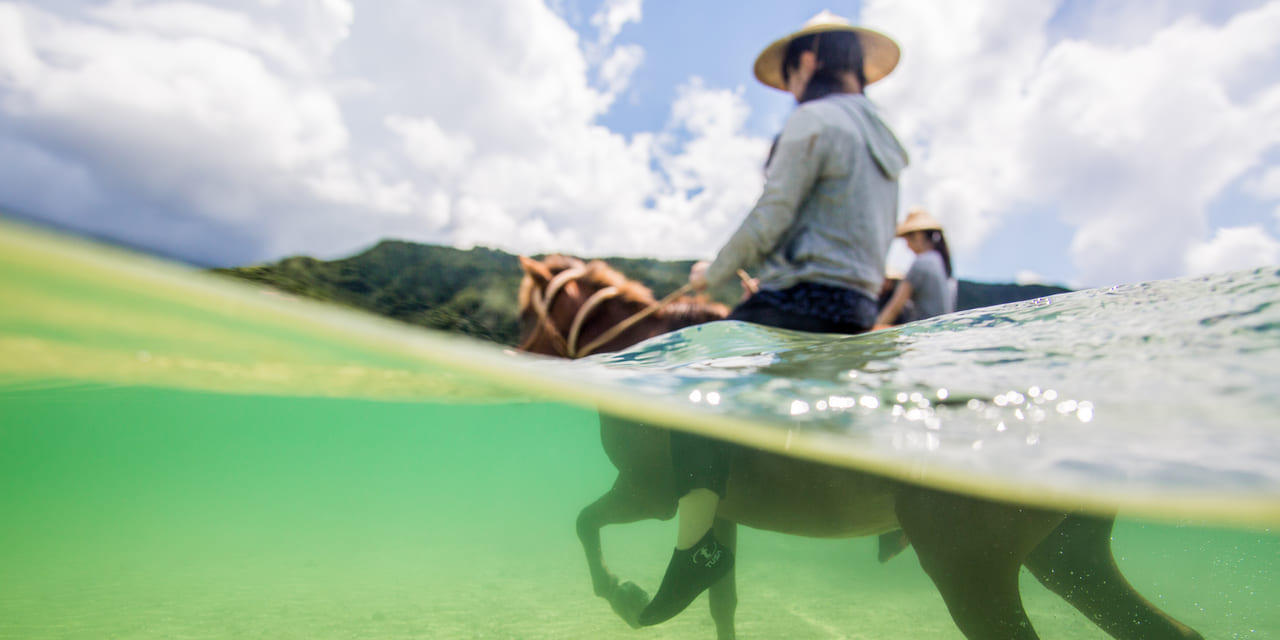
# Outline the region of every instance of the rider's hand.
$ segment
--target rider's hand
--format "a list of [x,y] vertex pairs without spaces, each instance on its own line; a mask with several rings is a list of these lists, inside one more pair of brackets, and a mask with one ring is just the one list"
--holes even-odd
[[708,282],[706,276],[707,271],[710,265],[709,261],[703,260],[694,263],[691,268],[689,278],[689,284],[697,291],[705,291],[708,287]]

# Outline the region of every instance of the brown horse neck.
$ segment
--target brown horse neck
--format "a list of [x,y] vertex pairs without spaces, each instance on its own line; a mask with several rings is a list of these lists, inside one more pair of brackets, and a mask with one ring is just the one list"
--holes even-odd
[[[653,337],[690,326],[724,318],[728,310],[722,305],[705,302],[691,298],[683,298],[670,303],[656,310],[608,342],[599,346],[594,352],[605,352],[622,350]],[[602,306],[588,320],[579,339],[579,346],[585,345],[618,324],[628,321],[633,315],[646,311],[654,302],[624,297]]]
[[661,312],[662,319],[666,324],[668,332],[691,326],[724,319],[728,314],[728,308],[721,304],[708,302],[694,298],[682,298],[664,308]]

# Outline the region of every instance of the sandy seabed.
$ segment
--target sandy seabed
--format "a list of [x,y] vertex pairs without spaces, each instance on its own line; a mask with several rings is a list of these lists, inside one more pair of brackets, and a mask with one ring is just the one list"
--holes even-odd
[[[591,590],[575,540],[564,538],[504,542],[500,536],[480,537],[473,546],[453,545],[397,554],[352,539],[349,554],[336,561],[331,549],[313,546],[261,555],[225,549],[204,557],[162,553],[139,565],[103,552],[90,564],[44,562],[42,571],[0,588],[0,639],[207,639],[222,638],[323,639],[544,640],[626,638],[657,640],[711,640],[716,634],[703,596],[678,618],[654,628],[631,630]],[[809,540],[744,530],[740,541],[738,637],[803,640],[962,639],[910,551],[882,566],[874,561],[874,540]],[[1211,638],[1280,638],[1280,617],[1267,602],[1276,591],[1214,595],[1212,584],[1170,584],[1159,580],[1141,589]],[[658,548],[668,531],[663,523],[646,523],[605,533],[614,567],[623,576],[651,589],[659,581],[664,549]],[[1096,640],[1109,637],[1024,574],[1024,599],[1036,628],[1045,639]],[[1149,582],[1144,569],[1130,573],[1136,583]],[[1205,591],[1204,600],[1187,601],[1188,592]],[[1227,611],[1215,606],[1228,601],[1237,608]]]

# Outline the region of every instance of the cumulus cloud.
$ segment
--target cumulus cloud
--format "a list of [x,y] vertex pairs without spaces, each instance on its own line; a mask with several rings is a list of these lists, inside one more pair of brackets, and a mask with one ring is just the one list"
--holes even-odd
[[606,0],[590,21],[599,31],[600,44],[607,46],[616,38],[626,24],[633,22],[640,22],[642,18],[642,0]]
[[681,90],[666,130],[622,136],[597,123],[643,59],[640,46],[614,42],[624,25],[642,18],[639,0],[609,0],[593,18],[599,41],[584,43],[566,21],[537,0],[482,0],[426,7],[410,0],[389,0],[360,15],[342,0],[281,0],[252,6],[133,0],[115,0],[80,12],[62,13],[26,4],[0,3],[0,145],[8,161],[0,172],[0,201],[67,224],[215,263],[236,263],[302,253],[332,257],[390,236],[455,245],[487,245],[528,252],[677,256],[704,255],[728,233],[758,192],[765,142],[741,133],[748,111],[740,91],[720,90],[694,80]]
[[[535,0],[485,0],[426,8],[410,0],[380,2],[378,11],[357,16],[346,2],[283,0],[252,10],[177,3],[117,1],[72,16],[22,5],[0,3],[0,105],[6,121],[0,140],[15,161],[0,171],[0,199],[95,230],[114,229],[131,241],[152,243],[214,262],[239,262],[301,252],[333,257],[388,236],[458,245],[489,245],[517,251],[564,251],[595,255],[703,256],[728,234],[758,192],[766,141],[742,133],[748,110],[741,92],[711,88],[694,79],[681,89],[666,130],[622,136],[597,123],[644,56],[637,45],[617,44],[593,66],[588,47],[560,17]],[[640,19],[640,2],[608,2],[597,16],[601,47],[613,41],[624,24]],[[72,186],[53,198],[24,188],[33,177]],[[224,247],[200,246],[215,237]]]
[[695,77],[680,88],[673,106],[668,129],[658,142],[657,158],[665,173],[665,183],[654,199],[648,218],[661,224],[647,230],[655,246],[664,246],[666,255],[711,257],[717,247],[729,237],[758,197],[763,184],[763,164],[767,157],[769,141],[745,134],[744,128],[749,112],[741,87],[733,90],[709,88],[702,79]]
[[[458,186],[459,198],[496,204],[490,216],[459,216],[456,238],[462,243],[491,243],[530,250],[558,250],[597,255],[648,255],[671,258],[704,255],[727,236],[758,194],[762,178],[760,167],[768,142],[742,133],[748,109],[739,92],[708,88],[696,80],[681,88],[668,127],[657,135],[643,134],[627,139],[595,125],[564,130],[562,143],[529,155],[495,154],[476,158],[468,179]],[[500,211],[521,224],[493,225],[486,221]]]
[[633,75],[643,62],[644,58],[644,49],[637,45],[627,45],[616,47],[612,54],[601,63],[598,75],[600,82],[608,95],[612,98],[623,92],[630,82]]
[[[66,223],[129,236],[129,226],[135,236],[168,234],[182,246],[168,248],[213,257],[187,226],[233,227],[253,221],[279,207],[303,207],[317,196],[312,185],[324,174],[340,169],[348,139],[337,102],[315,79],[324,73],[312,63],[314,52],[332,49],[351,18],[343,3],[330,2],[311,8],[311,26],[300,34],[251,27],[252,21],[269,18],[183,4],[147,5],[118,1],[85,10],[81,17],[68,18],[25,5],[0,4],[0,107],[5,120],[4,143],[19,152],[15,159],[40,157],[34,164],[7,163],[0,175],[1,197],[12,206],[34,209],[50,203],[20,179],[35,171],[45,180],[60,174],[84,176],[75,183],[82,192],[75,202],[55,202],[56,209],[38,211]],[[269,222],[261,227],[267,236],[278,231]]]
[[634,73],[644,61],[644,51],[642,47],[632,44],[614,46],[616,38],[628,23],[639,23],[643,18],[642,0],[605,0],[589,21],[598,31],[598,41],[584,45],[584,52],[588,61],[598,66],[597,81],[610,102],[626,89]]
[[[874,94],[891,110],[915,160],[904,184],[904,202],[928,207],[945,221],[958,253],[979,251],[998,224],[1021,210],[1050,210],[1075,230],[1070,253],[1080,278],[1097,285],[1178,276],[1211,233],[1206,219],[1210,202],[1233,182],[1261,163],[1266,153],[1280,144],[1280,128],[1259,128],[1256,123],[1280,120],[1280,88],[1272,62],[1280,52],[1280,3],[1272,2],[1242,12],[1218,25],[1188,14],[1138,38],[1109,37],[1093,42],[1087,37],[1051,39],[1050,24],[1061,8],[1057,1],[994,0],[978,3],[871,0],[864,9],[863,21],[886,29],[905,44],[902,68]],[[1088,24],[1122,28],[1124,20],[1084,20]],[[1242,73],[1241,69],[1271,69],[1262,73]]]
[[1194,245],[1187,253],[1187,271],[1191,274],[1206,274],[1233,271],[1280,264],[1280,241],[1270,235],[1259,226],[1220,228],[1210,241]]

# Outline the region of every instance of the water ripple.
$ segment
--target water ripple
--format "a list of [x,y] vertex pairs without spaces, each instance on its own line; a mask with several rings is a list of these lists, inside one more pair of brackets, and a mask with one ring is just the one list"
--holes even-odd
[[873,456],[1009,477],[1038,477],[1069,485],[1166,491],[1172,487],[1259,492],[1280,501],[1280,308],[1280,271],[1263,270],[1115,287],[960,313],[861,336],[825,336],[790,332],[734,322],[713,323],[655,339],[626,352],[599,356],[569,366],[590,368],[592,375],[635,392],[677,398],[702,411],[822,436]]

